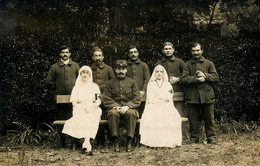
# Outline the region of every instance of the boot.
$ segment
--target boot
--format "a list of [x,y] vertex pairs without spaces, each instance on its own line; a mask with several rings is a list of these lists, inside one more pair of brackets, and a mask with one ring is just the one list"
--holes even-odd
[[126,152],[130,152],[133,151],[132,146],[132,139],[133,138],[129,137],[127,138],[126,151]]
[[120,152],[119,145],[117,137],[114,137],[114,151],[116,152]]

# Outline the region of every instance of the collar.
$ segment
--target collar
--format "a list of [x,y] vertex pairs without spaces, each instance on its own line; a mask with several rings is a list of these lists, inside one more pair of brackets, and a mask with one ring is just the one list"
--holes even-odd
[[202,55],[200,59],[196,59],[192,58],[191,61],[191,63],[202,63],[205,59]]
[[128,59],[127,63],[129,64],[136,63],[137,64],[141,62],[141,60],[139,58],[135,61],[130,60],[132,59]]
[[105,67],[105,62],[104,64],[103,60],[99,66],[96,62],[92,63],[91,68],[94,69],[101,68],[101,69]]
[[162,57],[162,61],[167,61],[168,60],[173,61],[177,58],[173,55],[172,54],[171,58],[167,58],[165,55],[163,56]]
[[69,59],[65,61],[61,59],[58,61],[58,62],[60,66],[68,65],[71,66],[72,64],[70,59]]

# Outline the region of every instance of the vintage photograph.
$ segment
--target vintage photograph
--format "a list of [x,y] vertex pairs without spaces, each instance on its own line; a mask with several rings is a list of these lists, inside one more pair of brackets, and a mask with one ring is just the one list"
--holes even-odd
[[0,0],[0,166],[143,166],[180,166],[196,166],[200,165],[219,166],[230,165],[243,166],[260,165],[260,32],[260,0],[255,0]]

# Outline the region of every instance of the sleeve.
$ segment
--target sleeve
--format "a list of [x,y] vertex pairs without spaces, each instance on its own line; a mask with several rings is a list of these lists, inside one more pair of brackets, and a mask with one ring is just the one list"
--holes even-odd
[[52,66],[49,71],[46,79],[45,85],[49,88],[54,90],[55,88],[55,70],[54,66]]
[[198,84],[199,83],[196,76],[190,76],[190,72],[189,65],[188,63],[185,64],[188,66],[183,69],[182,79],[182,83],[187,85],[192,84]]
[[113,69],[109,66],[108,74],[109,76],[109,80],[113,79],[114,77],[115,79],[115,75]]
[[78,93],[77,88],[75,85],[72,90],[70,98],[70,102],[77,101],[78,99]]
[[132,87],[131,85],[132,89],[132,95],[133,93],[132,99],[125,103],[125,105],[127,105],[133,108],[138,108],[141,103],[140,94],[138,87],[135,81],[133,80],[131,81]]
[[119,104],[115,101],[112,99],[112,91],[111,87],[112,83],[111,81],[107,83],[106,83],[103,94],[101,94],[101,99],[103,103],[103,104],[106,108],[111,109],[114,107],[119,106]]
[[150,72],[147,64],[145,63],[143,63],[144,77],[144,81],[143,86],[141,90],[144,91],[146,91],[148,82],[149,82],[150,76]]
[[76,64],[76,79],[78,77],[80,68],[78,64]]
[[178,78],[180,78],[180,82],[182,82],[183,75],[184,71],[187,71],[188,70],[186,62],[185,64],[183,60],[181,60],[181,73],[182,75]]
[[219,76],[216,70],[215,66],[211,61],[209,65],[208,73],[204,73],[206,76],[206,81],[210,83],[215,83],[219,81]]
[[98,85],[96,84],[92,84],[94,85],[94,89],[95,101],[93,105],[96,107],[98,107],[101,103],[100,95],[101,93]]
[[147,87],[146,98],[146,102],[147,104],[151,104],[155,102],[156,101],[154,101],[156,96],[154,92],[155,87],[154,89],[153,86],[153,84],[151,83],[149,83]]

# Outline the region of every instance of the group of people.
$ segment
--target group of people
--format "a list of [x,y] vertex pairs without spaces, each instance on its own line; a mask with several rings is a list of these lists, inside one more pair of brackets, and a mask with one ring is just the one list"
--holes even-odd
[[[60,50],[60,60],[50,68],[46,82],[47,85],[55,89],[56,95],[67,95],[71,94],[70,102],[72,103],[73,111],[70,105],[65,105],[57,104],[56,109],[56,119],[67,120],[61,132],[76,138],[84,139],[82,146],[84,152],[91,154],[94,142],[98,129],[102,113],[107,118],[110,132],[113,142],[113,148],[116,153],[120,151],[118,139],[120,122],[124,122],[127,133],[126,151],[129,152],[133,150],[132,145],[137,121],[140,117],[140,143],[150,147],[172,147],[181,146],[182,142],[182,117],[189,116],[190,130],[191,135],[190,140],[193,143],[199,143],[199,123],[201,119],[204,120],[207,139],[207,143],[216,143],[216,138],[214,122],[214,106],[215,98],[212,84],[218,81],[219,77],[213,63],[202,56],[203,51],[200,43],[192,43],[191,48],[191,52],[192,58],[186,63],[182,60],[174,56],[175,49],[171,42],[165,42],[162,49],[163,55],[156,65],[151,76],[147,64],[139,59],[139,52],[136,46],[130,46],[128,50],[128,60],[117,60],[115,66],[115,74],[111,67],[103,62],[104,56],[102,49],[97,47],[94,48],[92,57],[93,63],[89,66],[83,66],[79,69],[79,65],[71,60],[71,55],[70,48],[66,46],[62,46]],[[184,93],[185,101],[188,106],[188,116],[184,110],[184,101],[173,101],[173,94],[176,92]],[[142,98],[146,98],[145,102]]]

